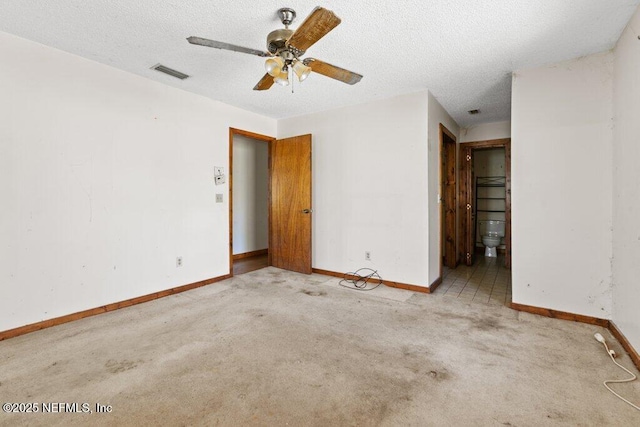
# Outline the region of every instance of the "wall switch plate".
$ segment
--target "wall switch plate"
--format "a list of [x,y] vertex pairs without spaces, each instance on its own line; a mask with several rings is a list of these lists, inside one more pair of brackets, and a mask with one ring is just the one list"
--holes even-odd
[[223,175],[216,175],[215,178],[215,183],[216,185],[220,185],[225,183],[225,176]]
[[217,193],[216,196],[216,203],[223,203],[223,194],[219,193]]
[[214,167],[214,174],[215,176],[219,176],[224,175],[224,167]]

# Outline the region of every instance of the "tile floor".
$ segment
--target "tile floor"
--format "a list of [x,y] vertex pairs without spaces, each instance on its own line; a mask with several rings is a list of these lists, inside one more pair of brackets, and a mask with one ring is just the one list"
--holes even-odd
[[511,271],[504,268],[504,259],[501,255],[497,258],[487,258],[479,254],[473,266],[460,265],[454,269],[443,268],[443,283],[435,290],[434,294],[450,298],[456,298],[475,303],[502,305],[508,305],[511,301]]

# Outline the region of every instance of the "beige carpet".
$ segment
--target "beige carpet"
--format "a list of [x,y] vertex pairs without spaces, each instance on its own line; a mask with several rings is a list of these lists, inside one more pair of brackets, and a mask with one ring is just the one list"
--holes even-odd
[[[337,286],[337,279],[318,275],[303,275],[267,268],[199,289],[0,342],[0,395],[3,402],[37,402],[40,414],[0,414],[0,425],[292,425],[332,426],[337,425],[490,425],[523,426],[560,425],[627,426],[640,425],[640,414],[610,394],[601,384],[604,379],[623,377],[592,336],[600,331],[619,354],[624,351],[604,328],[519,313],[505,307],[477,304],[383,287],[371,293],[351,291]],[[111,405],[111,413],[42,413],[42,402],[85,403],[95,412],[95,404]],[[613,386],[633,401],[640,402],[640,387],[636,384]],[[620,362],[631,368],[630,359],[624,354]]]

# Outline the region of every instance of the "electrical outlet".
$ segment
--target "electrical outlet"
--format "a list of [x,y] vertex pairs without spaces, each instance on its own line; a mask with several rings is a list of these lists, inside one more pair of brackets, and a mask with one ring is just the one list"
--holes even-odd
[[365,260],[367,261],[371,261],[371,252],[369,251],[365,251]]
[[221,193],[217,193],[216,196],[216,203],[223,203],[223,194]]
[[176,258],[176,267],[181,267],[183,263],[183,260],[181,256],[180,256]]
[[217,176],[224,175],[224,168],[222,167],[214,167],[214,175]]

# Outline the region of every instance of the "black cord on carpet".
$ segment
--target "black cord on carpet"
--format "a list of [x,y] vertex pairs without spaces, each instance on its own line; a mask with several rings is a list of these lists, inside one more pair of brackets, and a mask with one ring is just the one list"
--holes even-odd
[[[382,284],[382,279],[375,269],[367,268],[361,268],[353,272],[345,273],[344,277],[339,283],[340,285],[349,289],[363,291],[369,291],[375,289]],[[380,282],[374,287],[367,287],[368,283],[371,278],[374,278]],[[368,272],[368,274],[361,274],[361,272],[366,273]],[[349,283],[350,285],[345,284]]]

